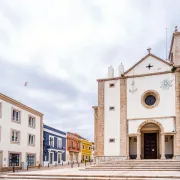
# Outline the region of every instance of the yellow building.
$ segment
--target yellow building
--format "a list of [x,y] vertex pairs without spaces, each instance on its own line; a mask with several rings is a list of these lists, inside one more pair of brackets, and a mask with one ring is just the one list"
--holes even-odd
[[81,151],[81,159],[83,163],[85,160],[89,162],[90,161],[92,160],[92,143],[85,139],[81,139],[81,146],[82,144]]

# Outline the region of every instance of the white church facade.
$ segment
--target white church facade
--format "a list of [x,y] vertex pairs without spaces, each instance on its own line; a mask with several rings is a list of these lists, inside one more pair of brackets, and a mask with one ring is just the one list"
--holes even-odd
[[168,62],[152,54],[148,48],[148,54],[128,70],[124,72],[122,63],[119,68],[119,77],[114,77],[114,70],[111,65],[108,69],[108,78],[98,79],[98,106],[93,106],[94,112],[94,128],[95,156],[97,161],[116,159],[116,160],[125,159],[180,159],[180,32],[176,29],[174,33],[173,33]]

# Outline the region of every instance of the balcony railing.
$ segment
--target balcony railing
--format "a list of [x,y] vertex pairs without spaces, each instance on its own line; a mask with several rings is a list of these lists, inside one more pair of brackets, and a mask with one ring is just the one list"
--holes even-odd
[[52,149],[65,150],[66,148],[62,146],[52,145],[45,145],[44,147],[48,149]]

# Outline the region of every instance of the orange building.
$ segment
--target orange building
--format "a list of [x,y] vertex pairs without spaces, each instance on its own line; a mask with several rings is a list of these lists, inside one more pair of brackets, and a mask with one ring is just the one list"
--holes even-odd
[[67,156],[67,161],[70,162],[80,162],[81,160],[81,154],[80,156],[81,149],[80,145],[81,143],[81,139],[79,135],[74,133],[67,132],[67,154],[66,152]]

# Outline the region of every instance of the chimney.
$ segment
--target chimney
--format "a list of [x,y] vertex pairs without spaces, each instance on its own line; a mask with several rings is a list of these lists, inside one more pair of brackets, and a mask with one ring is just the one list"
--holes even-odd
[[108,66],[108,78],[113,78],[114,76],[114,70],[112,66],[112,64],[109,68]]
[[121,63],[119,66],[119,76],[122,76],[124,73],[124,65]]

